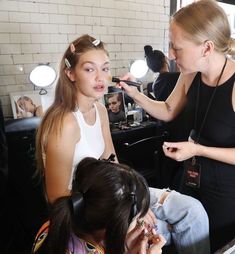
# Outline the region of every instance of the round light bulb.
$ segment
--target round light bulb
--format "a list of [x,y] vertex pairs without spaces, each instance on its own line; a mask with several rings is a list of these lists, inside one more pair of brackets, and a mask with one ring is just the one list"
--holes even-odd
[[31,71],[29,78],[30,80],[35,86],[40,87],[46,87],[50,85],[54,82],[56,78],[56,74],[55,70],[51,67],[47,65],[39,65]]
[[134,61],[130,68],[130,71],[132,75],[136,78],[141,78],[145,76],[148,70],[148,68],[147,64],[145,60],[138,60]]

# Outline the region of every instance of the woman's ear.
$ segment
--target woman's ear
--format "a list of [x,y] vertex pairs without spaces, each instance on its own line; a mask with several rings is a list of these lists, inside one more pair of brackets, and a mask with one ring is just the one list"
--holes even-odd
[[209,56],[207,55],[211,54],[214,49],[214,43],[212,42],[213,41],[207,40],[204,42],[202,55],[205,56]]
[[72,70],[71,70],[67,68],[65,69],[65,73],[71,82],[75,82],[75,76]]

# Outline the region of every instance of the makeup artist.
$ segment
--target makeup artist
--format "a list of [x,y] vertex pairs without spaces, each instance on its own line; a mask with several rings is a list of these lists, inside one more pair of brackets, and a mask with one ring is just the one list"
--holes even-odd
[[[178,161],[184,161],[184,175],[180,185],[182,192],[193,196],[200,200],[208,213],[210,225],[211,248],[213,252],[235,237],[235,117],[235,62],[229,57],[235,54],[235,40],[231,36],[231,32],[227,17],[222,8],[214,0],[199,0],[181,9],[174,14],[170,23],[170,58],[175,60],[181,72],[176,87],[165,102],[154,101],[142,94],[137,89],[122,82],[120,85],[134,101],[146,110],[150,115],[161,120],[172,121],[181,111],[184,115],[181,125],[182,142],[165,142],[163,146],[164,154]],[[135,80],[130,74],[126,74],[122,79]]]

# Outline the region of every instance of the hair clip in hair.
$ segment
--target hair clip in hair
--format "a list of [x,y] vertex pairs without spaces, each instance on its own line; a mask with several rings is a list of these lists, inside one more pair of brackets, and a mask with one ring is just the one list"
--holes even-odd
[[114,162],[115,160],[115,154],[112,153],[108,158],[107,161],[110,162]]
[[130,221],[138,214],[137,203],[136,195],[135,192],[131,192],[130,194],[132,201],[132,203],[130,215]]
[[71,53],[74,53],[76,49],[75,48],[74,44],[72,43],[71,42],[70,47]]
[[99,45],[101,41],[98,39],[95,40],[91,43],[95,46],[98,46]]
[[65,60],[65,64],[68,69],[71,68],[71,65],[67,58],[65,58],[64,62]]
[[115,160],[116,155],[112,153],[107,159],[100,159],[103,161],[110,162],[114,162]]

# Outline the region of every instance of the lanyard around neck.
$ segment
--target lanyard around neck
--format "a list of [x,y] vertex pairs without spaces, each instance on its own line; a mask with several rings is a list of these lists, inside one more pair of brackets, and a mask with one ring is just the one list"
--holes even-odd
[[[200,138],[201,133],[205,125],[206,120],[208,115],[209,109],[210,111],[211,105],[213,100],[219,83],[223,74],[225,67],[227,63],[227,57],[223,66],[217,81],[216,84],[215,89],[213,91],[207,106],[205,114],[200,127],[199,130],[198,134],[196,138],[195,143],[199,143],[198,142]],[[195,116],[194,125],[194,129],[196,130],[198,114],[199,103],[200,99],[200,94],[201,78],[200,79],[198,83],[198,86],[196,102]]]

